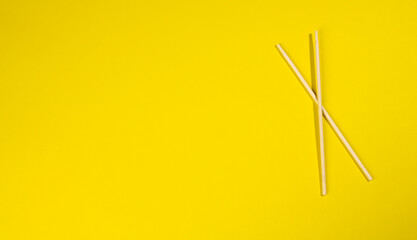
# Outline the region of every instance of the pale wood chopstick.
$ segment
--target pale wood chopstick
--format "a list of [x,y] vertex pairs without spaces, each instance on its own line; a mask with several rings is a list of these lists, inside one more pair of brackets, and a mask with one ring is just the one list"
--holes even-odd
[[324,154],[324,139],[323,128],[322,105],[321,82],[320,63],[319,44],[318,37],[318,33],[319,32],[315,31],[315,42],[316,64],[316,72],[317,90],[318,108],[317,106],[318,112],[317,117],[319,128],[319,138],[320,160],[320,166],[321,186],[322,194],[323,196],[327,194],[326,177],[325,157]]
[[[322,107],[323,115],[340,140],[347,150],[361,171],[368,181],[372,181],[372,177],[367,170],[353,150],[341,132],[324,107]],[[303,86],[315,104],[318,104],[318,100],[315,95],[295,65],[288,56],[279,44],[277,44],[277,47],[282,56],[294,72],[296,74],[297,78]]]

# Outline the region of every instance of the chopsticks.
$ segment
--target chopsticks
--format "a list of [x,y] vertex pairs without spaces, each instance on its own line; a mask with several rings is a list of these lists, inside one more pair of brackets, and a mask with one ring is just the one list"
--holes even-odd
[[316,64],[316,70],[317,92],[317,97],[318,107],[317,105],[318,112],[317,117],[319,129],[319,136],[320,162],[320,166],[321,172],[320,170],[321,180],[321,192],[323,196],[327,194],[326,179],[325,157],[324,156],[324,137],[323,133],[322,104],[321,84],[320,63],[319,48],[318,35],[318,31],[315,31],[315,42]]
[[[315,46],[316,50],[316,58],[317,84],[318,96],[314,93],[304,78],[295,65],[280,45],[280,44],[275,45],[279,51],[284,59],[290,67],[295,74],[297,78],[307,92],[310,97],[317,106],[318,110],[319,126],[320,124],[321,117],[323,115],[327,121],[354,161],[362,173],[368,181],[371,181],[373,178],[358,157],[331,117],[329,114],[321,104],[321,97],[320,74],[320,70],[318,40],[318,33],[316,32],[316,42]],[[322,130],[322,125],[321,123],[320,132],[320,149],[321,161],[320,159],[321,167],[320,166],[321,171],[322,195],[328,191],[326,191],[324,155],[323,135]],[[322,111],[322,115],[320,113]]]

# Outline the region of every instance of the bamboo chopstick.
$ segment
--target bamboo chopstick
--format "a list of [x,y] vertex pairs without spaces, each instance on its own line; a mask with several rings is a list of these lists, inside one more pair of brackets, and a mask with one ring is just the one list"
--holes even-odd
[[320,61],[319,46],[318,37],[318,33],[319,32],[315,31],[315,42],[316,64],[316,72],[317,90],[318,108],[317,106],[318,112],[317,117],[319,128],[319,138],[320,160],[320,166],[321,172],[320,170],[321,180],[321,188],[322,194],[323,196],[327,194],[326,179],[325,157],[324,154],[324,137],[323,132],[322,103],[321,84]]
[[[369,173],[358,157],[353,150],[341,132],[324,107],[322,107],[323,114],[327,121],[349,153],[361,171],[368,181],[371,181],[372,179],[371,175]],[[303,86],[315,104],[318,104],[318,100],[308,84],[307,83],[295,65],[288,56],[279,44],[276,45],[276,46],[281,54],[282,56],[294,72],[296,74],[297,78]]]

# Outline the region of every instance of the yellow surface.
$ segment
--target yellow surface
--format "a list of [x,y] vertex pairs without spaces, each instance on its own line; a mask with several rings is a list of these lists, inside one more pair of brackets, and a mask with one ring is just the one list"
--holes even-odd
[[[0,8],[0,239],[216,239],[417,239],[417,144],[417,81],[415,72],[417,60],[417,1],[382,1],[371,3],[360,1],[167,1],[37,1],[1,0]],[[310,81],[309,34],[320,30],[323,103],[375,179],[368,183],[326,123],[325,141],[329,195],[320,197],[313,106],[311,101],[273,45],[280,43],[306,77]]]

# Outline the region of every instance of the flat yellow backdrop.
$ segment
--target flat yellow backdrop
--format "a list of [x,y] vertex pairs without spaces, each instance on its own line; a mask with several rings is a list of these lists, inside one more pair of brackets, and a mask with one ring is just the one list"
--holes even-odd
[[[417,77],[417,5],[416,1],[206,1],[38,1],[0,0],[0,239],[60,240],[155,239],[269,240],[278,239],[417,239]],[[280,43],[306,78],[311,81],[309,34],[319,29],[322,71],[323,103],[374,178],[372,182],[367,182],[328,125],[324,125],[329,195],[321,198],[320,191],[313,104],[274,46]]]

